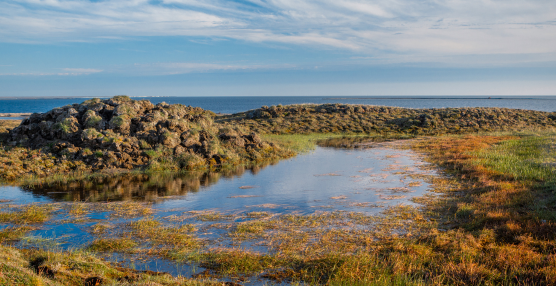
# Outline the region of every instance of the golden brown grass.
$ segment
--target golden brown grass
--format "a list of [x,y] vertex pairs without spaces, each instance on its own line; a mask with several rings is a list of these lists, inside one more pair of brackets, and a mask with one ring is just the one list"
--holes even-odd
[[317,215],[286,215],[270,220],[257,220],[239,224],[233,231],[235,238],[241,240],[258,239],[266,242],[272,251],[268,254],[239,249],[219,250],[220,255],[207,254],[201,259],[210,267],[226,273],[244,272],[257,273],[264,271],[268,277],[298,279],[308,282],[336,285],[556,285],[556,231],[553,216],[555,209],[553,196],[554,176],[547,162],[538,163],[539,158],[553,153],[546,148],[547,139],[540,137],[480,136],[445,136],[415,141],[413,148],[425,152],[429,161],[442,167],[449,176],[431,180],[439,196],[419,198],[415,201],[425,204],[421,211],[407,206],[386,209],[383,217],[367,216],[355,213],[329,213]]
[[0,285],[19,285],[23,286],[34,285],[68,285],[72,286],[91,285],[167,285],[171,286],[186,285],[196,286],[207,285],[223,285],[212,279],[193,279],[182,277],[173,277],[169,274],[152,272],[144,272],[115,266],[100,259],[89,253],[79,251],[65,252],[52,252],[37,250],[27,250],[23,251],[10,247],[0,245]]

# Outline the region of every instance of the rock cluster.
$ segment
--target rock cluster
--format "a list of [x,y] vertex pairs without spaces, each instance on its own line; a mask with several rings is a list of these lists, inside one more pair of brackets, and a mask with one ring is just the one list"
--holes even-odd
[[146,100],[133,100],[126,96],[118,96],[106,100],[96,99],[88,100],[80,104],[75,104],[53,109],[45,113],[35,113],[23,121],[20,126],[14,128],[9,132],[8,144],[36,149],[43,148],[67,160],[82,161],[94,170],[109,168],[120,168],[131,169],[139,167],[152,167],[158,170],[169,169],[197,169],[209,165],[220,165],[226,163],[236,164],[241,162],[263,160],[269,157],[278,157],[282,155],[279,147],[265,142],[255,133],[238,128],[214,123],[215,113],[196,107],[190,107],[179,104],[171,105],[164,103],[154,104]]
[[556,127],[555,114],[547,112],[502,108],[445,108],[415,109],[394,107],[363,105],[333,104],[316,105],[312,104],[303,104],[299,105],[275,106],[261,108],[227,116],[218,121],[225,122],[232,122],[246,126],[258,132],[271,133],[330,133],[377,133],[381,134],[408,133],[419,135],[455,134],[485,131],[517,130],[535,128],[551,128]]

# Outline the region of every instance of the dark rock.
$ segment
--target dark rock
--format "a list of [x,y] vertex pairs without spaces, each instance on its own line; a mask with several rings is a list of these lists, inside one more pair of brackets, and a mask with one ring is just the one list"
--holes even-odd
[[43,264],[48,260],[46,257],[38,257],[30,261],[29,265],[33,268],[38,275],[46,276],[46,277],[50,278],[54,278],[55,274],[55,272],[49,267]]
[[97,286],[102,285],[102,284],[104,280],[102,278],[98,277],[90,277],[85,279],[85,286]]

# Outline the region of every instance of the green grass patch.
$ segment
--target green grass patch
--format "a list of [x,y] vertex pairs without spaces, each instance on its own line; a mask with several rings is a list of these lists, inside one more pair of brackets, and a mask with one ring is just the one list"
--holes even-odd
[[477,157],[475,164],[482,165],[491,169],[512,177],[517,180],[524,181],[522,180],[540,182],[547,187],[554,187],[556,182],[556,177],[552,163],[556,163],[556,150],[553,144],[555,138],[544,136],[525,136],[518,139],[504,141],[491,148],[475,153]]
[[19,240],[24,237],[25,234],[29,232],[32,228],[25,226],[21,227],[8,227],[1,230],[0,231],[0,243],[2,243],[6,241],[10,241]]
[[94,241],[89,245],[87,249],[92,251],[99,252],[133,252],[133,249],[139,244],[130,238],[102,238]]
[[51,206],[31,205],[23,208],[23,209],[15,211],[7,211],[0,212],[0,222],[16,224],[24,224],[41,223],[47,221],[50,217]]
[[305,152],[313,150],[316,147],[319,140],[323,140],[333,138],[363,136],[361,135],[332,134],[330,133],[313,133],[309,134],[266,134],[262,135],[263,139],[279,144],[281,147],[289,149],[295,152]]

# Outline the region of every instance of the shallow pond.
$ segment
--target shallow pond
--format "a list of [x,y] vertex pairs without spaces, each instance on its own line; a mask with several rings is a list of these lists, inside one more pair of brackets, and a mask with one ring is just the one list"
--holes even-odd
[[101,202],[106,201],[145,200],[154,202],[157,209],[164,210],[178,208],[187,211],[212,209],[225,210],[234,210],[246,208],[266,208],[272,205],[274,208],[305,213],[311,213],[320,208],[335,210],[370,211],[361,208],[366,204],[373,205],[379,204],[408,203],[411,197],[420,196],[429,186],[420,178],[407,175],[424,173],[416,167],[422,164],[412,151],[386,148],[352,149],[351,150],[317,147],[314,151],[272,165],[247,169],[242,168],[220,174],[154,175],[125,176],[59,185],[22,187],[8,186],[0,186],[0,200],[8,200],[14,204],[39,203],[69,201]]
[[[366,216],[378,214],[388,207],[402,204],[414,205],[411,198],[424,195],[429,187],[425,179],[432,172],[419,167],[424,164],[413,151],[383,147],[356,149],[339,149],[318,147],[313,151],[275,164],[247,169],[242,168],[218,174],[146,175],[126,176],[60,185],[26,187],[10,186],[0,187],[0,208],[4,211],[15,211],[21,205],[33,204],[48,205],[53,209],[51,218],[27,234],[26,238],[16,243],[21,247],[37,246],[60,249],[72,249],[85,247],[101,237],[124,237],[130,233],[122,233],[125,225],[146,217],[174,225],[193,225],[198,231],[194,234],[208,245],[222,247],[233,246],[264,252],[269,251],[269,247],[258,242],[267,238],[260,236],[253,240],[237,235],[238,225],[262,217],[266,219],[286,215],[310,216],[349,213],[358,213]],[[109,253],[105,257],[135,268],[169,272],[175,275],[190,275],[204,269],[187,265],[180,265],[168,259]],[[15,225],[6,223],[0,225],[0,229]],[[94,232],[100,227],[107,228],[106,232]],[[153,210],[141,213],[142,208]]]

